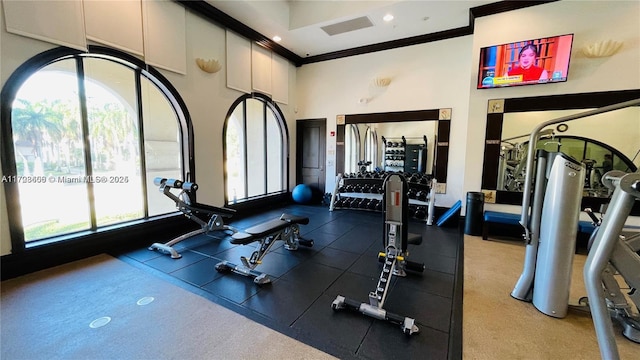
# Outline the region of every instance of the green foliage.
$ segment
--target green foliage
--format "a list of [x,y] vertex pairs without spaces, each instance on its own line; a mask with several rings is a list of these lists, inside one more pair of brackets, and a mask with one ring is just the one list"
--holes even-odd
[[[57,221],[59,220],[51,220],[46,222],[26,226],[24,230],[25,241],[32,241],[58,235],[71,233],[89,229],[89,221],[81,221],[69,224],[62,224]],[[103,216],[97,219],[97,223],[102,225],[109,224],[113,224],[141,218],[142,214],[138,212],[131,212],[120,214]]]

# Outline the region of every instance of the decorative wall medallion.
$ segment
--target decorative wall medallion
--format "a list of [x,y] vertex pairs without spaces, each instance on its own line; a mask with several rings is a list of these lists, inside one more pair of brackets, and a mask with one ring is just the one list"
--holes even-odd
[[490,100],[489,99],[487,112],[490,113],[504,113],[504,99],[492,99],[494,100]]
[[451,108],[446,108],[442,109],[439,109],[439,120],[450,120],[452,111]]

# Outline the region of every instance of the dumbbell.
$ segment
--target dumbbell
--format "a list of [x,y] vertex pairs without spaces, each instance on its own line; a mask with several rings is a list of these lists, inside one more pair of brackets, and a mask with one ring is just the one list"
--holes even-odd
[[407,195],[409,199],[416,199],[418,191],[414,188],[409,188]]
[[359,208],[364,209],[368,208],[368,206],[370,199],[367,199],[363,198],[358,205]]
[[416,205],[414,205],[410,204],[407,209],[407,213],[408,217],[413,217],[415,215],[416,209]]
[[368,209],[373,210],[375,210],[377,205],[379,202],[379,200],[377,199],[371,199],[368,205]]

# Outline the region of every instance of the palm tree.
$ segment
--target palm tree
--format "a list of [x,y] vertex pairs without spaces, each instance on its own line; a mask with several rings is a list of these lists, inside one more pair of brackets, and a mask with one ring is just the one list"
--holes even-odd
[[108,165],[104,169],[109,171],[113,161],[117,161],[122,160],[126,151],[131,134],[137,135],[138,131],[135,127],[135,123],[121,104],[113,103],[106,103],[100,107],[96,106],[89,109],[89,130],[92,147],[92,157],[96,164]]
[[57,100],[50,104],[47,100],[33,103],[25,99],[16,99],[16,103],[14,103],[12,114],[12,127],[13,133],[17,140],[21,140],[29,142],[33,148],[33,152],[36,157],[42,157],[42,148],[44,143],[50,141],[55,142],[60,140],[62,136],[63,130],[61,125],[63,116],[59,109],[60,104]]

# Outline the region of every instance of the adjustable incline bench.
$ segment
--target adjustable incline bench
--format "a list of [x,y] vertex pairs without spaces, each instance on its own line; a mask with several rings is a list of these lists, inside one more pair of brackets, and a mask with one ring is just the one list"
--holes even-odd
[[[178,259],[182,256],[172,247],[176,244],[186,239],[199,234],[207,234],[211,231],[228,230],[236,234],[237,230],[230,226],[224,224],[223,218],[229,218],[236,212],[233,209],[221,208],[198,203],[191,204],[191,199],[190,194],[198,189],[198,184],[191,182],[184,182],[180,180],[162,178],[158,177],[154,179],[154,184],[159,187],[160,191],[175,202],[178,209],[188,218],[199,224],[201,228],[180,236],[166,243],[154,243],[147,249],[152,250],[158,250],[166,254],[170,254],[173,259]],[[171,192],[171,188],[183,190],[177,196]],[[206,222],[197,216],[201,214],[210,219]]]
[[225,260],[219,263],[215,266],[216,270],[220,272],[227,272],[231,271],[244,276],[252,277],[254,282],[259,285],[270,283],[271,279],[266,274],[254,270],[262,261],[263,257],[267,254],[274,243],[279,240],[283,240],[285,249],[293,251],[298,249],[298,244],[309,247],[313,246],[313,240],[301,238],[299,231],[299,225],[305,225],[309,223],[309,218],[287,214],[282,214],[280,217],[254,226],[242,232],[238,232],[232,235],[231,244],[246,245],[255,242],[260,242],[259,247],[252,254],[249,259],[243,256],[240,258],[242,265],[236,265]]
[[386,251],[378,254],[378,261],[384,263],[375,290],[369,293],[369,303],[361,302],[338,295],[331,306],[334,311],[345,309],[352,310],[377,319],[399,324],[404,334],[409,335],[419,332],[419,329],[415,323],[415,319],[390,312],[383,307],[390,290],[390,286],[393,276],[402,277],[408,276],[406,271],[422,273],[425,267],[423,263],[409,261],[407,248],[409,244],[418,245],[422,244],[422,234],[409,234],[407,213],[408,205],[408,183],[402,174],[394,173],[387,176],[384,182],[383,204],[384,228],[383,245]]

